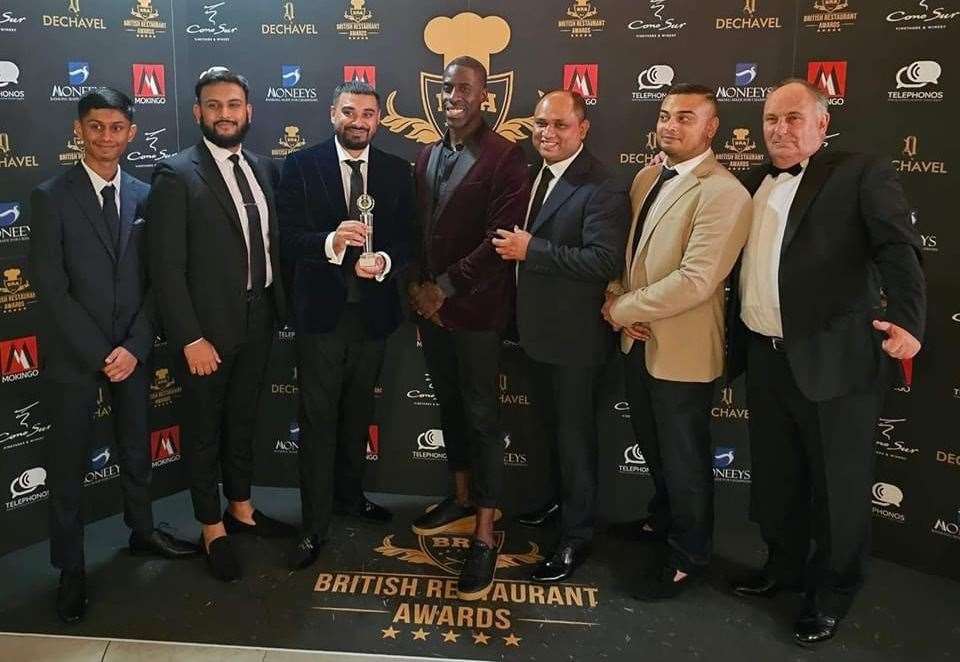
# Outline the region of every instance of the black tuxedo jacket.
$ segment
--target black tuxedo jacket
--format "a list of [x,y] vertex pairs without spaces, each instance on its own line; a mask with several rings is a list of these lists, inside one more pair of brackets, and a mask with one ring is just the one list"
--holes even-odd
[[529,356],[541,362],[573,366],[597,365],[605,361],[613,344],[614,334],[600,314],[607,282],[619,277],[623,269],[626,238],[630,221],[630,202],[625,190],[613,182],[604,166],[585,147],[555,184],[536,218],[529,218],[527,229],[532,235],[525,260],[518,263],[517,320],[520,342]]
[[[920,237],[910,218],[908,204],[898,178],[887,160],[869,155],[821,150],[810,159],[790,209],[780,255],[779,290],[784,340],[791,369],[802,393],[810,400],[823,401],[872,386],[879,379],[894,379],[897,365],[880,347],[886,335],[871,328],[874,318],[898,324],[922,341],[926,314],[925,280],[920,265]],[[748,330],[740,319],[739,264],[731,280],[731,295],[728,299],[728,363],[730,380],[744,369]],[[766,177],[766,162],[745,173],[741,181],[753,195]]]
[[[168,340],[179,348],[202,337],[211,342],[220,353],[229,352],[245,341],[247,325],[247,249],[239,216],[226,184],[209,149],[202,142],[156,164],[148,203],[150,268],[160,320]],[[279,317],[283,318],[285,308],[279,258],[278,224],[273,192],[277,179],[277,169],[272,161],[243,149],[243,156],[248,161],[265,196],[268,206],[269,256],[273,277],[272,291]]]
[[31,193],[31,221],[30,264],[37,292],[40,315],[39,342],[45,361],[44,370],[47,377],[64,383],[94,378],[104,366],[104,359],[116,347],[122,345],[144,365],[153,346],[154,332],[146,266],[143,204],[150,188],[146,184],[123,172],[120,187],[120,230],[119,247],[114,247],[95,191],[83,166],[78,164],[68,171],[42,183]]
[[[323,333],[334,330],[345,305],[347,292],[344,269],[353,269],[352,252],[359,256],[360,248],[350,246],[341,265],[330,263],[324,250],[327,238],[348,215],[335,138],[289,155],[284,162],[277,197],[280,221],[281,263],[292,298],[292,319],[298,332]],[[383,281],[359,279],[361,294],[360,310],[372,338],[386,337],[398,326],[401,316],[398,289],[399,276],[410,259],[412,228],[415,212],[412,173],[408,162],[370,146],[369,154],[367,191],[373,198],[374,250],[386,252],[391,258],[391,270]]]

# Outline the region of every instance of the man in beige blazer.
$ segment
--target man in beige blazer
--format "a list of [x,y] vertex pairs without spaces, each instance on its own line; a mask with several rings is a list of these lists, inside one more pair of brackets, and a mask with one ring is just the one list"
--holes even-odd
[[713,511],[712,443],[708,427],[714,382],[723,372],[724,342],[724,284],[750,231],[751,199],[744,187],[715,159],[710,146],[719,126],[716,99],[708,87],[682,83],[673,87],[663,101],[657,123],[657,138],[666,157],[665,163],[644,168],[635,178],[630,191],[633,214],[622,279],[610,283],[602,315],[620,334],[632,424],[656,488],[648,507],[649,516],[639,524],[634,537],[646,540],[666,540],[669,552],[663,564],[646,574],[634,597],[650,600],[673,597],[703,575],[712,551]]

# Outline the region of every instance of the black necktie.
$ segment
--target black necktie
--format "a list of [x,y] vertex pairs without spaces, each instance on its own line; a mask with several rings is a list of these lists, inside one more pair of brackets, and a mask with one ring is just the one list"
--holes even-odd
[[657,180],[646,197],[640,211],[633,239],[632,253],[635,254],[639,245],[644,225],[648,214],[657,196],[665,182],[676,176],[679,173],[674,169],[664,166]]
[[266,285],[266,264],[264,243],[262,234],[260,213],[247,179],[239,164],[239,155],[233,154],[229,158],[233,163],[233,171],[247,215],[249,239],[248,252],[250,259],[250,273],[251,291],[258,294]]
[[113,185],[109,185],[102,188],[100,194],[103,200],[102,215],[115,252],[119,244],[120,221],[115,198],[116,189]]
[[554,177],[552,170],[548,167],[544,167],[541,171],[540,176],[540,181],[534,196],[525,224],[525,230],[536,219],[542,207],[547,191],[549,184]]
[[357,200],[364,192],[364,185],[361,170],[362,160],[346,160],[345,163],[351,168],[350,183],[350,192],[348,214],[349,218],[355,220],[360,220],[360,212],[357,206]]
[[768,173],[771,177],[775,178],[784,173],[788,173],[794,177],[802,172],[802,166],[799,162],[788,168],[780,168],[776,166],[771,162],[768,166]]

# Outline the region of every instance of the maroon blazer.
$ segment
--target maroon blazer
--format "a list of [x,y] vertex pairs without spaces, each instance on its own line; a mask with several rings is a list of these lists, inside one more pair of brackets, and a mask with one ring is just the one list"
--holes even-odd
[[510,229],[523,226],[529,199],[529,185],[526,162],[521,148],[483,125],[466,143],[449,178],[445,193],[434,205],[434,182],[440,142],[426,146],[418,156],[415,168],[418,209],[418,237],[413,276],[420,281],[434,281],[445,273],[456,292],[446,299],[438,314],[445,328],[471,330],[501,330],[507,325],[513,312],[514,292],[514,263],[505,261],[496,253],[491,241],[498,228]]

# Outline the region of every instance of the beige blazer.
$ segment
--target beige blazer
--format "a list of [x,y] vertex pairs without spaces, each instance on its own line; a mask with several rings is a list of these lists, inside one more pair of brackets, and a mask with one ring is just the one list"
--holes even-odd
[[[647,195],[659,176],[660,166],[645,167],[634,179],[630,193],[633,215],[626,251],[625,271],[621,279],[610,283],[607,290],[620,296],[610,310],[611,319],[623,327],[640,321],[649,324],[653,338],[645,343],[646,366],[651,375],[659,379],[689,382],[709,382],[722,375],[724,355],[724,296],[725,282],[748,236],[752,213],[752,199],[744,187],[711,154],[692,171],[679,177],[672,189],[643,226],[636,255],[631,250],[639,221],[637,217]],[[621,351],[628,354],[635,340],[621,332]]]

